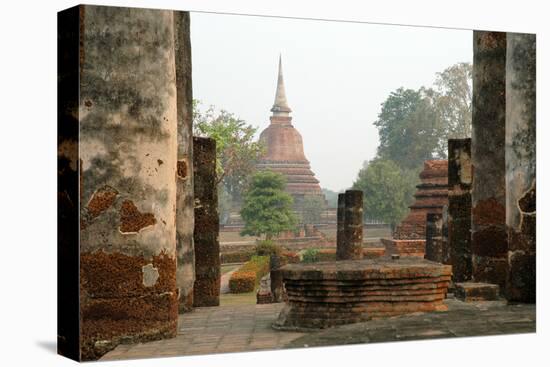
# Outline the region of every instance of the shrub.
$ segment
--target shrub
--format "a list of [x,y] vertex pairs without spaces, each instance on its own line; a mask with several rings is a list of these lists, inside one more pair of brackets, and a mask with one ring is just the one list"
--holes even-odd
[[220,256],[220,260],[222,264],[233,263],[243,263],[249,261],[255,253],[255,251],[251,250],[242,250],[240,251],[236,251],[224,253],[223,252]]
[[263,240],[265,241],[261,241],[257,244],[255,249],[256,255],[260,256],[264,256],[279,255],[283,252],[283,248],[272,241],[270,240]]
[[320,252],[316,249],[306,249],[302,256],[302,262],[307,263],[313,263],[318,261],[318,252]]
[[[229,282],[229,288],[232,293],[241,293],[250,292],[254,290],[260,279],[270,271],[269,264],[269,256],[252,256],[252,258],[231,275]],[[252,281],[252,287],[250,284]]]
[[232,293],[246,293],[251,292],[255,289],[256,283],[256,273],[252,271],[238,271],[234,272],[229,280],[229,288]]

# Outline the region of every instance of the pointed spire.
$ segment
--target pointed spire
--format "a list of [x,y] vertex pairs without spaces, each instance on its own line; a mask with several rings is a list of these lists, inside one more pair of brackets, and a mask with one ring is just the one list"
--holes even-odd
[[289,107],[287,103],[284,84],[282,68],[282,58],[280,54],[279,61],[278,79],[276,93],[274,104],[271,110],[274,114],[283,113],[286,115],[292,111]]

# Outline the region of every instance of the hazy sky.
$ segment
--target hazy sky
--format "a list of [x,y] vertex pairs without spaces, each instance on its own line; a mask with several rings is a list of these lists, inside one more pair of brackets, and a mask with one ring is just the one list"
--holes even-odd
[[455,63],[472,61],[472,31],[306,20],[217,14],[191,13],[191,31],[194,98],[231,112],[259,129],[258,133],[268,126],[276,89],[278,56],[282,53],[287,100],[292,110],[293,124],[303,137],[305,153],[322,187],[337,191],[351,186],[363,162],[374,157],[378,143],[378,133],[373,123],[377,118],[381,104],[392,91],[400,87],[417,89],[422,86],[432,86],[436,73]]

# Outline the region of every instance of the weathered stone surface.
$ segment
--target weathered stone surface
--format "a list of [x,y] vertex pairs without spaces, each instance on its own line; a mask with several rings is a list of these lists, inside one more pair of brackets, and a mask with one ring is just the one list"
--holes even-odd
[[473,68],[472,127],[471,153],[472,167],[472,274],[474,281],[498,284],[503,291],[506,281],[508,248],[505,218],[506,196],[505,173],[505,123],[506,101],[506,33],[478,31],[474,31],[473,36],[474,59]]
[[408,240],[386,239],[380,239],[381,243],[385,246],[385,253],[388,255],[392,255],[396,254],[401,258],[413,257],[418,258],[424,258],[426,250],[426,240]]
[[271,110],[273,114],[270,118],[270,125],[260,133],[260,141],[266,145],[266,152],[256,167],[260,170],[270,170],[285,175],[287,182],[285,190],[293,196],[295,206],[299,208],[306,195],[320,196],[324,201],[324,196],[318,181],[311,169],[310,164],[304,153],[302,138],[300,134],[291,123],[292,119],[289,115],[291,111],[287,104],[284,85],[281,60],[279,60],[279,71],[277,88],[274,105]]
[[219,302],[221,274],[219,236],[219,220],[217,206],[216,170],[216,141],[210,138],[193,137],[193,158],[195,215],[194,232],[195,270],[196,278],[193,290],[193,303],[195,307],[218,306]]
[[508,33],[507,38],[506,73],[507,71],[506,98],[506,222],[508,230],[508,269],[506,295],[510,301],[535,302],[536,298],[536,114],[536,35],[530,34]]
[[[63,176],[70,171],[73,186],[70,190],[64,189],[60,197],[80,207],[78,236],[71,239],[70,247],[79,248],[80,336],[79,360],[96,359],[123,340],[135,342],[175,336],[177,323],[176,251],[176,201],[177,117],[178,113],[176,71],[174,16],[187,17],[187,13],[158,10],[81,5],[71,12],[73,28],[66,37],[76,37],[74,45],[60,44],[60,47],[73,47],[71,62],[75,63],[69,70],[77,73],[71,85],[59,85],[76,93],[63,110],[67,121],[60,122],[74,133],[73,139],[60,139],[59,152],[63,182],[70,176]],[[179,37],[189,40],[189,32],[182,32]]]
[[[336,254],[337,260],[361,259],[363,255],[363,193],[361,190],[347,190],[343,197],[344,201],[343,216],[343,230],[337,231],[337,250]],[[342,219],[340,217],[337,224],[341,226]],[[339,208],[339,214],[343,214],[341,208]]]
[[499,286],[495,284],[483,283],[467,282],[462,283],[454,283],[454,296],[458,299],[466,302],[483,301],[493,301],[499,299]]
[[426,219],[426,243],[424,259],[442,263],[443,261],[443,251],[441,238],[442,234],[442,227],[443,223],[441,214],[429,213]]
[[59,13],[57,17],[58,28],[57,32],[58,42],[57,52],[58,66],[57,105],[58,113],[57,130],[58,144],[57,167],[57,190],[58,194],[57,229],[58,236],[57,253],[57,265],[58,269],[57,284],[57,347],[58,353],[74,360],[80,360],[79,327],[80,320],[79,315],[80,310],[79,297],[79,223],[79,192],[81,165],[79,158],[79,115],[78,111],[79,101],[79,49],[80,7],[76,6]]
[[273,326],[277,328],[287,329],[300,328],[323,328],[344,324],[364,321],[374,318],[391,316],[420,311],[444,311],[446,307],[443,302],[451,276],[451,267],[425,260],[404,259],[400,260],[353,260],[307,264],[291,264],[280,269],[283,279],[288,300],[278,319]]
[[190,21],[188,13],[174,12],[174,26],[175,36],[174,40],[177,94],[177,160],[176,183],[176,220],[177,284],[179,291],[179,312],[189,311],[193,305],[193,287],[195,279],[194,266],[195,259],[193,241],[194,219],[194,197],[193,166],[192,161],[193,153],[192,120],[192,81],[191,48],[189,35],[190,31]]
[[462,282],[470,280],[472,276],[472,260],[471,229],[472,204],[471,191],[472,175],[471,152],[471,139],[448,139],[449,182],[448,231],[448,244],[450,252],[450,262],[453,267],[453,281],[458,282]]
[[273,303],[274,299],[273,295],[271,291],[271,278],[270,274],[268,274],[261,278],[258,290],[256,294],[257,304],[266,304]]
[[442,207],[447,204],[448,189],[447,170],[447,160],[429,160],[424,162],[424,169],[419,175],[421,182],[417,187],[417,191],[415,194],[415,202],[409,207],[410,211],[408,215],[397,227],[393,235],[393,239],[408,240],[414,239],[425,240],[426,215],[429,213],[441,214]]

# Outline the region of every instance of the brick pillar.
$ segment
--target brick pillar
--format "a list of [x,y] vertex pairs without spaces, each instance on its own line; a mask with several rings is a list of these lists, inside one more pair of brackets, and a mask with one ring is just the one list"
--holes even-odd
[[473,35],[474,43],[472,116],[472,140],[471,145],[473,178],[472,183],[472,245],[473,279],[477,282],[484,282],[497,284],[503,289],[506,281],[508,248],[507,240],[505,206],[506,202],[505,185],[505,121],[506,103],[505,99],[506,33],[496,32],[474,31]]
[[189,20],[189,14],[182,12],[174,12],[176,78],[177,91],[178,121],[177,141],[178,139],[176,183],[177,187],[176,226],[177,270],[177,285],[179,289],[179,313],[191,310],[193,305],[193,287],[195,278],[194,267],[194,251],[193,240],[194,220],[193,175],[192,154],[193,150],[192,129],[192,111],[191,54]]
[[472,205],[471,188],[472,179],[471,152],[471,139],[448,139],[449,182],[448,234],[450,254],[450,262],[453,267],[453,282],[462,282],[470,280],[472,276],[471,224],[471,209]]
[[426,240],[425,259],[437,262],[443,262],[443,251],[441,238],[442,236],[442,225],[443,223],[441,214],[433,213],[428,213],[426,216]]
[[507,187],[506,204],[506,221],[508,228],[508,238],[509,242],[508,255],[508,271],[506,295],[510,301],[535,302],[536,298],[536,138],[535,130],[536,126],[536,36],[532,34],[507,33],[507,74],[506,97],[506,183]]
[[[79,48],[79,91],[78,108],[73,111],[72,129],[78,132],[79,145],[78,156],[70,156],[69,169],[79,169],[80,197],[70,199],[75,203],[80,201],[79,227],[80,249],[80,358],[84,360],[96,359],[119,343],[122,338],[128,343],[176,336],[178,312],[176,277],[176,219],[177,103],[176,66],[174,50],[174,11],[80,5],[77,12],[79,41],[73,47]],[[58,149],[62,155],[72,147],[62,142]],[[189,32],[179,36],[188,39]]]
[[337,255],[337,259],[340,259],[344,257],[343,253],[345,249],[344,228],[345,204],[345,194],[343,193],[338,194],[337,209],[337,231],[336,235]]
[[194,235],[195,267],[196,281],[195,279],[193,302],[195,307],[218,306],[219,302],[221,271],[219,237],[219,220],[217,206],[216,167],[216,145],[215,140],[208,138],[193,137],[193,149],[195,216]]
[[363,241],[363,192],[360,190],[346,190],[344,197],[345,208],[344,213],[344,239],[337,250],[337,260],[362,259],[363,255],[362,249]]

